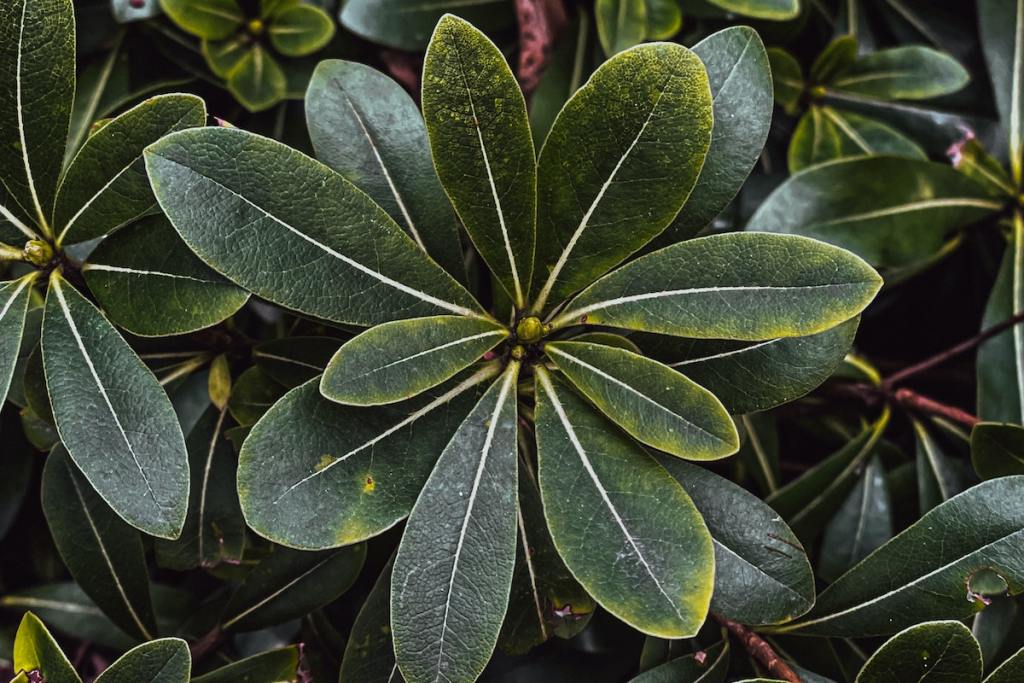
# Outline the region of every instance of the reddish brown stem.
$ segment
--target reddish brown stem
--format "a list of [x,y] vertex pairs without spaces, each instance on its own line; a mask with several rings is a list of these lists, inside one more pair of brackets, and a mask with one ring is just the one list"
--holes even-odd
[[517,69],[517,76],[524,93],[528,97],[536,87],[547,63],[548,56],[557,34],[568,20],[561,0],[515,0],[514,5],[519,27],[519,53]]
[[893,401],[911,410],[938,416],[945,418],[963,425],[970,429],[980,422],[979,418],[957,407],[944,404],[905,388],[901,388],[890,394]]
[[888,389],[900,382],[912,376],[928,370],[976,347],[993,337],[1007,330],[1024,321],[1024,310],[1012,317],[983,331],[976,335],[948,349],[893,374],[883,381],[882,386]]
[[190,650],[193,662],[198,662],[219,647],[223,639],[223,632],[218,625],[190,646]]
[[802,683],[801,678],[774,650],[765,640],[745,626],[715,613],[714,618],[721,624],[727,628],[732,635],[739,639],[748,653],[776,678],[794,683]]

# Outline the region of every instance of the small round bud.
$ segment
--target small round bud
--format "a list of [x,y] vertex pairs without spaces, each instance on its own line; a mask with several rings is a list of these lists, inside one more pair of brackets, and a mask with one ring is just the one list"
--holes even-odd
[[516,335],[520,341],[528,344],[537,342],[545,336],[550,330],[550,326],[543,324],[541,320],[536,316],[528,316],[519,321],[516,328]]
[[50,263],[54,254],[53,250],[49,243],[41,240],[31,240],[26,243],[24,250],[25,259],[30,263],[38,267],[44,267]]

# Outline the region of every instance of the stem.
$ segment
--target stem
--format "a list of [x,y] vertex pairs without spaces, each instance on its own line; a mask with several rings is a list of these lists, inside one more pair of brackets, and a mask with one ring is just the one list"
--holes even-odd
[[980,345],[989,339],[1019,324],[1024,322],[1024,311],[1020,311],[1010,318],[983,331],[977,335],[966,340],[946,350],[932,356],[914,365],[908,367],[888,377],[882,382],[882,386],[887,389],[891,389],[894,385],[912,376],[928,370]]
[[892,393],[891,397],[893,401],[909,409],[943,417],[963,425],[971,429],[980,422],[979,418],[957,407],[944,404],[905,388],[901,388]]
[[727,628],[731,634],[741,641],[747,652],[776,678],[793,683],[802,683],[801,677],[774,651],[771,645],[744,625],[713,613],[714,618],[721,624]]
[[200,661],[211,652],[217,649],[223,640],[224,635],[219,625],[218,625],[190,646],[190,651],[193,662],[196,663]]

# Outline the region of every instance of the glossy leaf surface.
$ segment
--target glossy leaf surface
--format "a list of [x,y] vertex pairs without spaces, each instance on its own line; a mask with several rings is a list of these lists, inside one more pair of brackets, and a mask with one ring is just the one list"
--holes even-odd
[[932,621],[908,628],[894,636],[881,646],[866,663],[856,679],[858,683],[887,680],[954,681],[965,683],[979,683],[982,678],[982,663],[981,650],[968,628],[956,621]]

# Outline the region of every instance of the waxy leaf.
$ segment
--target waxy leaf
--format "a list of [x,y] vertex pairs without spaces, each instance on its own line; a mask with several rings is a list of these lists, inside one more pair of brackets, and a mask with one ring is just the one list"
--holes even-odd
[[714,583],[714,553],[712,539],[701,517],[686,492],[658,463],[541,366],[537,366],[537,431],[540,486],[547,520],[555,546],[573,575],[605,609],[642,632],[665,638],[692,637],[705,621]]
[[475,681],[488,662],[496,644],[507,607],[516,554],[517,452],[517,409],[515,388],[520,366],[513,361],[487,391],[460,426],[441,455],[412,510],[395,559],[391,592],[391,619],[397,662],[404,678],[411,683],[444,680]]
[[43,677],[44,683],[82,683],[69,661],[41,621],[31,612],[26,612],[20,623],[14,643],[13,654],[13,665],[15,670],[27,673],[35,671]]
[[533,310],[538,313],[594,281],[663,231],[683,206],[700,174],[712,137],[712,100],[707,74],[699,58],[685,47],[669,43],[659,43],[630,49],[605,62],[566,104],[555,121],[541,151],[538,166],[538,247]]
[[227,79],[227,86],[232,95],[251,112],[260,112],[273,106],[286,97],[288,88],[287,75],[273,55],[260,44],[256,44],[244,54],[231,69]]
[[824,331],[858,314],[873,299],[882,281],[870,266],[851,253],[813,240],[760,233],[731,233],[691,240],[648,254],[624,266],[587,288],[551,323],[555,328],[581,323],[613,326],[679,336],[757,341],[812,334]]
[[792,54],[781,48],[774,47],[768,49],[767,53],[771,67],[772,75],[774,99],[776,104],[784,108],[787,113],[793,115],[797,113],[801,97],[806,86],[802,68],[799,62]]
[[165,95],[152,98],[117,117],[88,139],[72,160],[58,191],[54,213],[57,242],[70,244],[89,240],[104,235],[155,209],[156,203],[146,172],[143,152],[146,147],[168,134],[179,130],[205,125],[206,109],[202,99],[189,95]]
[[191,0],[159,0],[163,11],[181,28],[201,38],[215,40],[227,38],[245,21],[246,17],[236,0],[205,0],[198,2]]
[[509,336],[509,331],[498,323],[485,320],[455,316],[437,316],[396,321],[371,328],[345,343],[332,358],[320,382],[321,393],[330,400],[346,405],[369,406],[393,403],[410,398],[447,380],[466,368]]
[[932,98],[958,91],[969,82],[969,73],[951,56],[928,47],[918,46],[904,46],[873,52],[857,59],[851,66],[844,68],[828,81],[828,88],[862,96],[888,100],[916,100]]
[[659,360],[707,389],[718,398],[731,414],[742,414],[769,409],[801,397],[828,379],[839,366],[850,349],[859,323],[858,316],[825,331],[805,337],[783,337],[760,342],[684,339],[666,336],[644,335],[637,337],[647,356]]
[[599,39],[605,55],[611,57],[644,41],[647,34],[648,22],[646,0],[598,0],[595,4],[595,20]]
[[321,374],[342,343],[341,339],[330,337],[313,337],[291,336],[256,344],[252,352],[252,358],[256,365],[263,373],[284,386],[293,388]]
[[771,125],[773,102],[772,73],[764,46],[756,31],[746,26],[734,26],[711,35],[696,44],[692,49],[706,67],[713,99],[714,119],[712,138],[699,178],[682,209],[662,236],[661,241],[677,241],[690,237],[710,223],[736,196],[761,154]]
[[129,524],[159,538],[176,538],[181,530],[187,507],[189,484],[188,462],[184,439],[171,403],[157,380],[100,312],[55,271],[50,281],[43,321],[42,352],[47,385],[58,432],[72,459],[103,499]]
[[832,40],[816,58],[810,67],[809,78],[812,82],[819,84],[830,81],[836,74],[843,71],[853,65],[857,58],[858,44],[856,37],[848,34],[839,36]]
[[241,449],[238,474],[238,496],[249,527],[264,537],[295,548],[320,549],[353,543],[377,535],[407,516],[440,453],[479,396],[479,386],[498,371],[493,365],[470,375],[460,377],[408,401],[383,407],[360,408],[338,405],[322,397],[316,379],[287,393],[252,430]]
[[734,424],[726,410],[713,394],[684,376],[660,363],[629,351],[602,345],[577,342],[553,342],[545,345],[545,351],[561,372],[610,419],[639,441],[655,448],[683,458],[698,460],[718,459],[735,453],[739,447],[739,437]]
[[1016,184],[1020,184],[1024,175],[1024,89],[1021,84],[1024,77],[1024,38],[1024,7],[1017,0],[979,0],[977,5],[980,40],[985,56],[1001,121],[1009,136],[1008,145],[1011,173]]
[[701,651],[701,656],[694,654],[678,657],[666,663],[654,667],[631,679],[628,683],[723,683],[729,667],[729,642],[727,638],[714,646]]
[[[1018,324],[981,344],[977,355],[978,414],[983,420],[1024,424],[1024,325]],[[1018,212],[1014,217],[1014,228],[986,306],[981,325],[981,329],[987,329],[1004,321],[1024,310],[1024,219]]]
[[858,637],[888,634],[925,619],[964,619],[982,609],[985,603],[969,593],[972,580],[979,572],[1001,576],[1010,595],[1024,591],[1024,561],[1018,551],[1024,534],[1024,516],[1018,503],[1024,491],[1024,477],[1014,476],[987,481],[939,505],[844,575],[821,594],[815,607],[804,620],[776,629],[780,632],[797,632],[807,635],[851,636]]
[[95,679],[95,683],[189,683],[191,671],[191,656],[188,645],[185,641],[178,638],[165,638],[145,643],[134,648],[123,655]]
[[0,185],[5,186],[19,210],[9,209],[15,213],[30,216],[45,234],[52,233],[49,221],[63,162],[75,89],[75,18],[71,0],[9,0],[0,4]]
[[184,334],[215,325],[237,312],[249,299],[248,293],[222,277],[197,258],[182,241],[166,218],[161,215],[144,219],[105,238],[90,255],[82,270],[90,290],[109,317],[121,327],[139,336],[164,336]]
[[504,0],[478,0],[468,3],[463,0],[440,0],[436,2],[423,2],[419,0],[350,0],[344,3],[340,17],[343,26],[350,31],[371,41],[390,47],[408,51],[420,51],[427,46],[437,23],[447,12],[452,12],[486,32],[498,31],[514,24],[515,18],[511,4]]
[[288,57],[301,57],[309,55],[322,49],[330,42],[336,32],[333,19],[321,8],[310,4],[297,3],[285,6],[270,17],[270,25],[266,31],[272,45],[277,52]]
[[233,448],[223,434],[229,425],[226,412],[211,405],[190,432],[186,441],[189,454],[190,478],[190,497],[188,510],[181,535],[177,541],[157,540],[155,544],[157,560],[162,567],[183,571],[197,567],[212,568],[223,562],[236,563],[241,562],[245,541],[245,524],[239,504],[235,484],[237,463]]
[[931,621],[905,629],[884,643],[868,660],[856,678],[857,683],[873,683],[879,681],[954,681],[960,683],[979,683],[982,679],[982,657],[980,648],[968,628],[958,621]]
[[834,513],[839,509],[848,492],[855,486],[855,477],[874,450],[889,423],[890,413],[887,408],[873,425],[864,429],[840,449],[767,498],[766,502],[784,518],[803,541],[809,542],[820,533]]
[[443,185],[475,246],[515,305],[522,309],[530,286],[536,233],[537,178],[534,149],[522,91],[499,49],[479,30],[461,19],[448,14],[439,21],[424,60],[422,106],[435,167]]
[[390,618],[391,581],[393,562],[389,561],[374,584],[355,619],[343,654],[338,683],[404,683],[404,679],[399,671],[395,658]]
[[246,369],[233,383],[228,408],[233,419],[242,427],[249,427],[255,424],[286,392],[287,388],[275,380],[258,366]]
[[1020,649],[993,671],[984,679],[984,683],[1013,683],[1021,678],[1024,674],[1024,649]]
[[1024,473],[1024,427],[1012,424],[988,423],[977,424],[971,434],[971,457],[975,471],[983,480]]
[[26,276],[17,280],[0,283],[0,408],[4,404],[18,361],[21,349],[32,285],[34,278]]
[[208,128],[175,133],[149,148],[145,156],[156,196],[179,234],[195,253],[218,272],[267,300],[303,313],[337,322],[369,326],[395,319],[443,313],[482,317],[478,303],[454,280],[435,264],[372,200],[331,169],[277,142],[236,129]]
[[856,486],[852,490],[825,529],[818,566],[818,574],[827,581],[832,582],[891,538],[893,533],[892,505],[886,484],[885,472],[877,455],[869,461]]
[[225,609],[221,622],[224,628],[239,631],[253,631],[296,619],[333,601],[351,587],[361,571],[366,555],[365,543],[315,553],[276,547],[273,553],[254,568],[231,597]]
[[769,196],[748,222],[747,229],[802,235],[822,240],[850,250],[876,266],[891,267],[910,265],[932,256],[941,249],[950,231],[971,224],[1001,209],[1002,203],[991,198],[984,186],[946,165],[914,159],[875,156],[843,159],[814,166],[792,176]]
[[887,155],[924,160],[928,157],[918,145],[890,126],[865,116],[827,106],[812,105],[801,119],[791,140],[788,152],[788,166],[791,174],[813,165],[842,158],[865,155]]
[[0,608],[22,615],[29,609],[57,631],[71,637],[85,640],[123,652],[136,644],[137,640],[125,634],[111,622],[73,580],[65,583],[49,583],[0,597]]
[[302,644],[263,652],[240,660],[217,669],[209,673],[191,679],[191,683],[273,683],[290,682],[298,680]]
[[799,0],[707,0],[712,4],[731,12],[755,18],[776,21],[783,21],[794,18],[799,14],[800,8]]
[[119,518],[95,492],[70,460],[65,449],[59,445],[47,458],[42,482],[42,505],[51,534],[64,562],[79,585],[113,622],[127,633],[141,640],[151,640],[156,632],[156,623],[150,597],[148,574],[141,535]]
[[964,435],[949,428],[945,429],[946,434],[942,433],[942,424],[936,421],[934,427],[928,427],[915,419],[913,423],[916,440],[916,461],[920,510],[922,514],[965,490],[968,486],[963,465],[955,457],[955,441],[960,440],[961,450],[966,450],[967,443]]
[[650,40],[661,41],[670,39],[678,33],[682,26],[682,9],[680,4],[674,0],[646,0],[646,37]]
[[711,604],[712,611],[745,624],[768,624],[789,621],[807,612],[815,602],[814,579],[807,556],[798,539],[775,511],[743,488],[699,466],[659,455],[658,460],[688,493],[707,526],[714,542],[715,562],[715,586]]
[[434,170],[423,119],[416,104],[400,85],[377,70],[356,62],[325,60],[319,64],[310,82],[305,101],[306,119],[316,156],[374,199],[417,244],[458,280],[465,280],[465,269],[456,218]]
[[529,462],[524,459],[520,467],[518,510],[518,535],[517,558],[508,607],[498,644],[499,648],[511,655],[523,654],[555,635],[566,639],[571,638],[587,627],[595,606],[593,600],[571,574],[560,557],[552,541],[543,512],[543,505],[537,482]]

